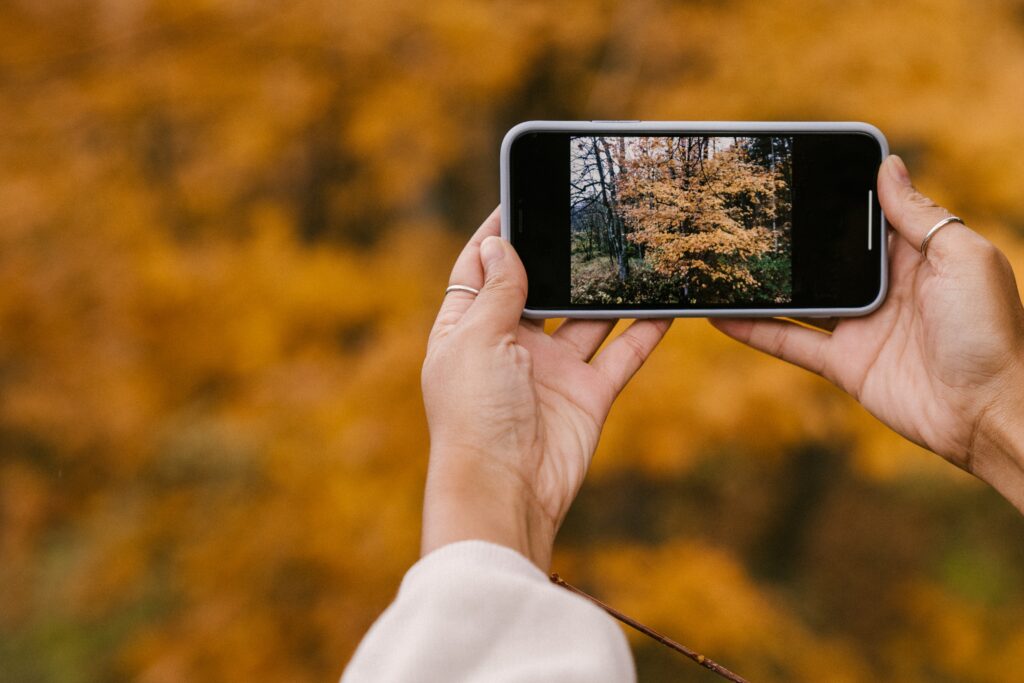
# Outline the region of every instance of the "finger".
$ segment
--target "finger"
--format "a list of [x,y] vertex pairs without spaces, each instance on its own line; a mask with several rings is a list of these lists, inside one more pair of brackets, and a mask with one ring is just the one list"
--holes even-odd
[[505,240],[497,236],[488,236],[481,244],[479,250],[483,273],[483,284],[479,294],[462,318],[465,323],[479,326],[494,338],[514,332],[520,321],[527,294],[527,280],[525,270],[514,248]]
[[608,320],[592,320],[568,319],[550,336],[568,348],[576,357],[588,362],[600,346],[611,332],[618,321],[614,319]]
[[[953,215],[917,190],[912,184],[906,166],[898,156],[890,155],[883,163],[879,171],[878,182],[879,201],[887,220],[900,236],[918,250],[929,230],[941,220]],[[942,228],[940,232],[935,234],[928,246],[928,257],[941,259],[965,247],[975,236],[971,230],[959,223],[952,223]]]
[[794,320],[801,324],[830,333],[834,331],[840,321],[839,317],[795,317]]
[[[487,217],[465,246],[455,262],[449,278],[448,285],[459,284],[481,289],[483,282],[483,273],[479,251],[480,245],[486,237],[500,234],[500,206]],[[436,324],[441,326],[455,324],[472,304],[475,298],[471,292],[453,291],[445,295],[441,305]]]
[[521,324],[525,325],[542,333],[545,331],[545,324],[547,319],[543,318],[524,318],[521,319]]
[[646,319],[635,321],[621,334],[609,343],[606,347],[592,362],[592,366],[608,379],[615,393],[619,393],[644,362],[663,337],[673,322],[667,319]]
[[826,333],[781,320],[771,319],[719,319],[710,320],[712,325],[730,337],[759,350],[820,375],[825,372],[825,364],[827,344],[831,337]]
[[449,284],[463,284],[479,289],[483,283],[483,270],[480,262],[479,249],[480,245],[488,236],[500,234],[500,206],[494,209],[472,236],[458,257],[450,275]]

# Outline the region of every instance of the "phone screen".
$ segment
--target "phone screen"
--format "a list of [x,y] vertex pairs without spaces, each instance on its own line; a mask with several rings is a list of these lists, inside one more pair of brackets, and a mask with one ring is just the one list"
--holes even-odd
[[528,308],[542,310],[699,309],[857,309],[875,302],[882,286],[881,215],[876,196],[876,174],[883,155],[877,139],[865,133],[802,132],[683,134],[584,131],[526,133],[512,143],[509,160],[511,240],[526,265],[529,283]]

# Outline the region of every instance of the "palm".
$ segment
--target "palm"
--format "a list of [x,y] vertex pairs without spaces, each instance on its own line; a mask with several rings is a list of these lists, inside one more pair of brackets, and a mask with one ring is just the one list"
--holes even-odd
[[913,441],[945,455],[961,466],[966,464],[963,459],[968,450],[978,411],[966,389],[991,376],[991,359],[968,352],[977,347],[976,336],[985,334],[986,330],[965,328],[966,311],[960,310],[966,302],[963,294],[950,286],[950,278],[941,276],[905,240],[893,240],[891,289],[887,301],[879,311],[869,317],[844,320],[836,328],[826,353],[823,374],[851,394],[877,417]]
[[870,412],[898,432],[970,471],[974,437],[1008,364],[1012,362],[1015,331],[1021,326],[1019,304],[1004,292],[1015,293],[1011,269],[996,249],[972,232],[965,230],[944,236],[946,248],[956,251],[956,258],[940,260],[940,266],[926,259],[907,241],[897,236],[892,239],[891,286],[885,305],[869,316],[842,320],[830,336],[778,321],[732,321],[719,324],[725,331],[743,341],[825,376],[859,400]]
[[499,233],[498,211],[486,220],[462,252],[453,269],[450,282],[481,289],[478,296],[460,290],[446,295],[433,330],[424,367],[424,395],[433,446],[439,451],[466,452],[485,461],[488,472],[501,480],[501,487],[521,489],[540,506],[552,529],[556,529],[584,478],[611,403],[664,335],[670,322],[662,320],[638,320],[595,355],[616,324],[611,320],[568,320],[549,336],[540,322],[520,319],[526,297],[526,274],[516,254],[510,250],[502,271],[485,284],[481,247],[486,239]]
[[573,499],[583,480],[605,419],[618,390],[605,374],[587,362],[581,351],[564,339],[546,334],[538,324],[523,321],[519,328],[518,343],[528,350],[533,362],[530,380],[534,387],[537,440],[538,447],[533,457],[523,463],[524,475],[532,479],[540,502],[554,519],[561,519],[566,512],[567,502]]

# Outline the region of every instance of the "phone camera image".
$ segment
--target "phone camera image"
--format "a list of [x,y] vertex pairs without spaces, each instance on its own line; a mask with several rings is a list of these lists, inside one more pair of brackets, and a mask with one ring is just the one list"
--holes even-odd
[[793,300],[792,218],[793,138],[789,136],[594,136],[570,137],[569,207],[570,245],[570,304],[654,306],[676,305],[706,307],[741,304],[786,306]]

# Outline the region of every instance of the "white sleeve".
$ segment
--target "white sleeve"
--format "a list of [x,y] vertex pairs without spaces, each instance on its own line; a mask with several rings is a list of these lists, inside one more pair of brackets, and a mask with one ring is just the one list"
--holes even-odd
[[396,598],[367,633],[342,676],[342,683],[376,683],[421,681],[518,683],[529,681],[616,683],[635,681],[635,669],[627,642],[617,623],[599,607],[555,585],[531,562],[510,548],[482,541],[464,541],[442,547],[421,559],[406,573]]

